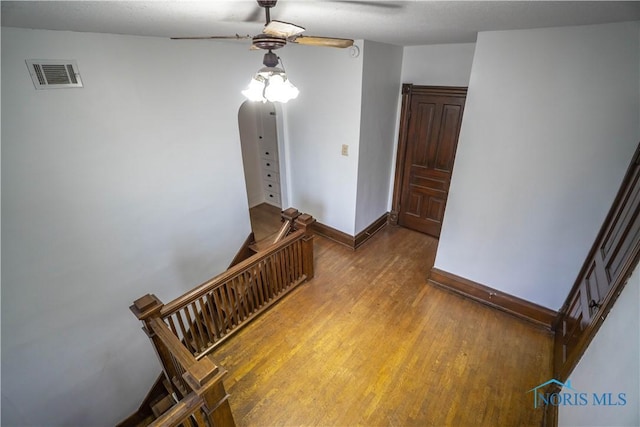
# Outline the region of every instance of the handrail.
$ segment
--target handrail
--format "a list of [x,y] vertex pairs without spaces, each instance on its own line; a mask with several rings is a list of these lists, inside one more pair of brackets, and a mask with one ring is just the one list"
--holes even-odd
[[186,369],[187,369],[196,364],[197,361],[193,355],[186,349],[182,343],[167,327],[164,323],[157,318],[153,317],[148,321],[153,331],[158,337],[170,350],[173,356],[180,365]]
[[272,244],[275,244],[281,241],[287,234],[290,230],[293,225],[293,221],[289,220],[288,220],[284,222],[280,229],[275,238],[272,242]]
[[301,283],[313,277],[313,236],[309,234],[309,226],[315,221],[311,216],[299,213],[294,209],[288,209],[283,214],[283,218],[293,222],[294,231],[283,239],[165,305],[159,308],[158,315],[197,359],[202,358]]
[[166,317],[176,312],[186,305],[196,300],[207,292],[214,288],[219,284],[224,282],[248,269],[283,248],[295,241],[303,238],[305,234],[304,230],[297,230],[279,242],[234,266],[222,273],[198,286],[186,293],[163,306],[160,315]]
[[203,404],[202,398],[195,393],[191,393],[172,407],[158,418],[149,424],[149,427],[175,427],[179,426],[191,417],[195,417],[195,426],[206,426],[202,412],[199,410]]
[[192,353],[198,359],[203,357],[300,284],[313,276],[313,246],[312,237],[305,234],[305,230],[298,230],[275,245],[257,254],[163,307],[159,311],[159,316]]
[[155,339],[156,348],[167,379],[177,395],[181,400],[169,412],[166,418],[161,417],[167,424],[160,423],[156,425],[166,426],[177,425],[182,421],[192,415],[196,416],[197,426],[207,426],[203,420],[207,417],[213,419],[215,411],[221,411],[215,415],[216,419],[221,419],[224,426],[231,426],[235,425],[228,403],[228,396],[225,391],[222,382],[222,378],[226,373],[208,358],[197,360],[187,349],[183,344],[159,318],[153,317],[146,322],[149,334]]

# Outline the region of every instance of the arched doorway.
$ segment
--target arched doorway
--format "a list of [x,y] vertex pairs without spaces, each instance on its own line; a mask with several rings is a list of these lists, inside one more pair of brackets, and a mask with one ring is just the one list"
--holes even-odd
[[282,110],[279,104],[246,101],[239,107],[238,120],[248,204],[251,212],[254,233],[260,234],[255,225],[255,214],[257,210],[262,217],[267,213],[273,213],[277,218],[277,226],[279,222],[279,211],[289,206],[289,196],[287,182],[287,175],[285,144],[282,130],[284,126]]

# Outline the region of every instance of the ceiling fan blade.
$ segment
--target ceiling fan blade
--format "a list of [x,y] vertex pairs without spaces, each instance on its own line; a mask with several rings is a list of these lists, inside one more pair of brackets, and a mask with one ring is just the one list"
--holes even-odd
[[237,34],[233,36],[198,36],[176,37],[171,37],[171,40],[201,40],[216,39],[220,40],[229,39],[239,40],[248,39],[252,39],[251,35],[239,35]]
[[301,34],[306,29],[297,25],[281,21],[273,20],[266,25],[263,31],[266,34],[286,38],[292,37]]
[[289,41],[300,44],[304,45],[321,46],[327,47],[346,48],[352,46],[355,41],[350,39],[334,38],[325,37],[305,36],[298,36]]

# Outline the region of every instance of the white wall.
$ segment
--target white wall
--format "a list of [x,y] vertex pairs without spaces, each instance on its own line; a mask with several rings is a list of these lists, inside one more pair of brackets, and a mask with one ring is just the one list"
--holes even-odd
[[480,33],[477,41],[464,116],[446,212],[435,263],[436,267],[553,309],[560,308],[612,202],[639,139],[639,26],[638,22],[590,26]]
[[[318,221],[351,235],[355,235],[387,211],[396,129],[396,111],[400,94],[400,80],[402,48],[369,41],[359,41],[355,44],[360,48],[360,56],[352,57],[349,49],[332,49],[289,46],[284,59],[290,79],[300,90],[300,96],[285,106],[287,129],[287,161],[291,166],[291,205],[314,216]],[[341,154],[342,144],[348,145],[348,157]]]
[[[338,49],[290,45],[281,54],[289,79],[300,89],[300,96],[285,105],[287,129],[287,162],[292,165],[289,184],[291,191],[290,205],[303,212],[312,214],[318,221],[351,235],[355,234],[355,221],[360,130],[363,54],[356,58],[350,57],[348,49]],[[341,144],[349,144],[349,156],[341,156]],[[362,41],[358,42],[362,49]]]
[[412,83],[418,85],[449,86],[468,86],[476,43],[466,43],[464,44],[449,44],[418,46],[408,46],[404,48],[402,64],[402,83]]
[[361,115],[357,186],[357,198],[354,235],[363,230],[387,211],[393,156],[396,146],[396,117],[401,88],[400,77],[403,51],[402,47],[373,42],[365,40],[363,52],[362,111]]
[[[570,376],[572,387],[580,392],[588,394],[589,404],[584,406],[559,406],[559,426],[636,426],[640,425],[640,269],[636,269],[611,311]],[[596,393],[600,396],[604,393],[613,393],[615,402],[619,402],[617,393],[626,393],[626,406],[592,406],[592,393]]]
[[[240,91],[260,64],[260,56],[229,43],[176,42],[164,39],[2,28],[2,323],[2,425],[112,425],[135,410],[160,370],[150,343],[127,306],[149,291],[168,301],[224,269],[250,231],[236,114],[243,100]],[[24,59],[76,59],[85,85],[84,89],[35,91]]]

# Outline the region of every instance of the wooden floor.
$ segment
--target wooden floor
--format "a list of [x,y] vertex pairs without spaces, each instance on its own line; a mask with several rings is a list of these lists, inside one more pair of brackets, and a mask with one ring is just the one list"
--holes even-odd
[[373,426],[510,426],[541,425],[542,411],[533,409],[533,395],[526,391],[551,378],[552,339],[550,335],[508,315],[428,285],[425,279],[434,259],[437,240],[403,228],[387,226],[355,252],[318,236],[315,240],[316,277],[301,286],[216,351],[212,358],[229,371],[225,384],[237,426],[272,426],[291,425],[342,426],[362,425]]
[[265,202],[250,209],[250,218],[255,240],[260,241],[277,233],[281,226],[281,209],[275,206],[270,205]]

